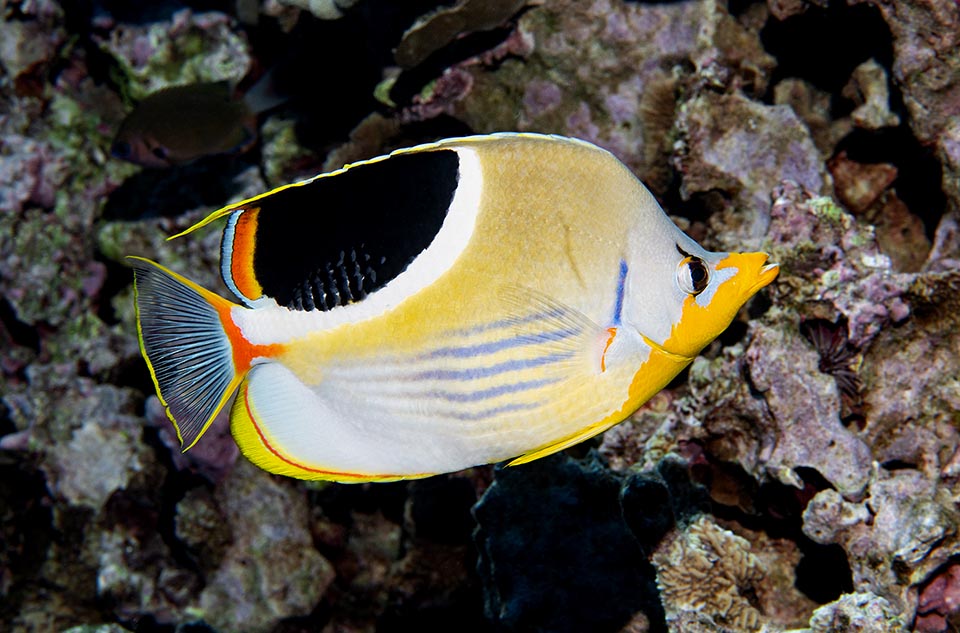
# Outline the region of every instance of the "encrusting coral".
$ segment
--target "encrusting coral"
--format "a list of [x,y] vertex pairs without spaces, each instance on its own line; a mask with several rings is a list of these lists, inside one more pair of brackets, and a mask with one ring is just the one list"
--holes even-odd
[[765,575],[759,559],[750,551],[750,542],[720,527],[710,517],[700,516],[685,528],[667,537],[653,554],[652,561],[657,569],[657,580],[668,621],[676,614],[684,611],[695,612],[721,626],[740,631],[756,631],[762,626],[762,614],[750,601]]

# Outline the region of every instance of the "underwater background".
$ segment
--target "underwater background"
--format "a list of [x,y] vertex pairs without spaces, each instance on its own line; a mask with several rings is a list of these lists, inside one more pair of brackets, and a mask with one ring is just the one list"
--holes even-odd
[[[954,631],[960,623],[960,9],[956,0],[687,0],[648,3],[619,0],[460,1],[393,0],[0,0],[0,632],[269,633],[767,631]],[[562,454],[514,468],[485,467],[413,482],[360,485],[310,484],[269,475],[240,458],[224,417],[192,451],[182,455],[137,347],[129,253],[153,258],[220,292],[218,229],[164,241],[226,203],[393,149],[443,137],[512,129],[584,138],[612,151],[648,185],[680,227],[710,250],[765,250],[782,273],[680,377],[620,426]],[[132,110],[168,86],[209,86],[225,81],[228,136],[215,138],[175,101],[121,126]],[[269,83],[268,107],[251,103]]]

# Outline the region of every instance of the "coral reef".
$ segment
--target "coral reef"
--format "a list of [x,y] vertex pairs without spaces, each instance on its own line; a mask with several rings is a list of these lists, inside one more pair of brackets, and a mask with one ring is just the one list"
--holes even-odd
[[833,631],[859,631],[875,633],[897,633],[905,630],[905,623],[894,608],[886,600],[868,593],[845,594],[836,601],[816,609],[810,620],[810,632],[815,633],[827,633]]
[[[948,631],[960,623],[960,298],[960,7],[952,0],[770,0],[766,2],[582,0],[495,3],[365,0],[123,3],[23,0],[0,5],[0,630],[96,633],[477,631]],[[684,229],[711,249],[768,250],[782,273],[682,375],[625,422],[585,447],[516,468],[482,468],[414,483],[356,486],[312,485],[270,477],[240,457],[222,415],[199,446],[183,455],[138,352],[128,253],[153,258],[222,293],[217,229],[165,241],[221,205],[326,169],[441,136],[504,130],[536,131],[581,137],[611,150],[642,178]],[[242,87],[274,68],[290,103],[259,117],[259,146],[246,155],[209,157],[167,170],[145,169],[110,158],[111,141],[131,104],[163,86],[221,79]]]
[[758,558],[749,551],[749,542],[721,528],[706,517],[701,517],[672,538],[667,538],[653,555],[652,560],[657,569],[657,580],[669,621],[675,613],[696,612],[703,618],[711,620],[718,625],[741,631],[755,631],[761,627],[761,614],[750,602],[749,596],[756,593],[764,578],[764,573]]

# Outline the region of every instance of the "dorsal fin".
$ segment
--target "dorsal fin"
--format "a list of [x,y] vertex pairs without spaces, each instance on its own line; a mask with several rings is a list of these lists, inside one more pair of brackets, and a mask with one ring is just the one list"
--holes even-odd
[[386,158],[355,164],[346,169],[282,188],[233,206],[222,244],[222,272],[225,282],[237,296],[250,305],[267,296],[287,308],[299,310],[324,310],[358,301],[399,275],[432,242],[443,223],[459,181],[459,160],[456,150],[432,148],[424,151],[399,153]]
[[455,149],[434,145],[425,145],[357,163],[226,206],[169,240],[188,234],[220,218],[230,216],[221,242],[221,272],[228,288],[249,306],[268,298],[293,310],[325,310],[357,301],[379,289],[405,270],[433,241],[444,222],[460,180],[460,159]]

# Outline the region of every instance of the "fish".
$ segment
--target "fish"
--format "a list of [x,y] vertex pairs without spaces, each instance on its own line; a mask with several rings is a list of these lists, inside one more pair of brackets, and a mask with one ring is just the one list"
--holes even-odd
[[743,305],[777,276],[780,267],[761,252],[719,253],[706,251],[672,222],[645,186],[611,153],[587,142],[559,136],[515,132],[453,138],[407,148],[284,186],[219,209],[174,238],[226,217],[221,246],[221,274],[237,304],[146,258],[132,257],[140,347],[160,398],[185,450],[195,445],[236,391],[230,411],[231,431],[243,455],[266,471],[296,478],[359,482],[420,478],[489,463],[522,464],[577,444],[621,422],[666,385],[729,325]]
[[147,167],[164,168],[187,164],[203,156],[244,153],[254,145],[258,137],[257,114],[278,104],[278,99],[271,97],[265,105],[255,102],[265,92],[257,87],[269,84],[269,73],[265,82],[262,78],[247,95],[239,96],[228,81],[194,83],[163,88],[147,96],[123,120],[111,145],[111,153],[114,157]]

